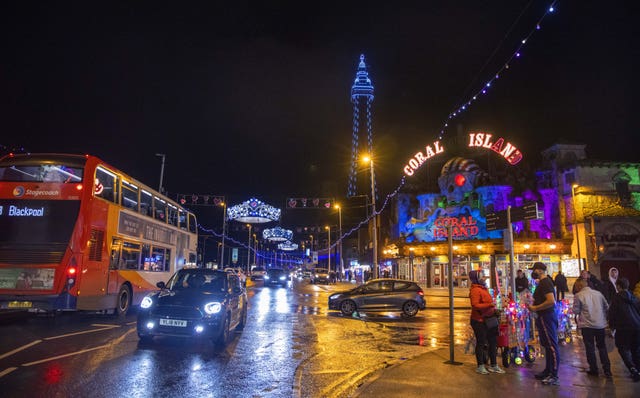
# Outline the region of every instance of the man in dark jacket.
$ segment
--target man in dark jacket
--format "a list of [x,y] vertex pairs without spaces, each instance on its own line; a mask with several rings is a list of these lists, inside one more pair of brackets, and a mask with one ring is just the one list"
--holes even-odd
[[565,292],[569,291],[566,277],[565,276],[562,272],[563,271],[559,271],[555,278],[554,282],[556,287],[558,299],[560,300],[564,300],[565,296]]
[[617,280],[617,286],[618,292],[613,296],[611,305],[609,309],[609,326],[615,335],[615,344],[623,361],[631,373],[634,382],[640,382],[640,302],[632,293],[628,291],[629,285],[628,279],[620,276]]
[[517,269],[517,275],[515,279],[515,285],[517,294],[518,293],[520,293],[526,289],[529,289],[529,282],[527,278],[521,269]]

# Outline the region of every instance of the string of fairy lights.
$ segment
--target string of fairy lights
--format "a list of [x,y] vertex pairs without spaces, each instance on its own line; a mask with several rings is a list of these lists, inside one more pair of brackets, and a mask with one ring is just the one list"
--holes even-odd
[[[459,117],[471,108],[475,102],[486,96],[497,80],[512,67],[516,61],[522,57],[525,47],[530,41],[533,35],[540,30],[545,19],[556,11],[556,7],[559,0],[553,0],[545,10],[541,17],[538,18],[535,24],[519,42],[515,49],[510,54],[496,71],[490,75],[491,77],[484,82],[482,86],[467,97],[465,101],[460,102],[448,115],[446,119],[442,124],[438,136],[439,140],[442,140],[449,126],[450,122]],[[329,250],[333,250],[341,241],[350,236],[369,223],[373,217],[380,215],[386,208],[390,202],[400,191],[406,182],[406,176],[402,176],[399,184],[391,193],[387,195],[381,206],[373,211],[370,215],[346,232],[329,246]],[[226,235],[218,233],[215,230],[206,228],[199,223],[200,230],[222,239],[229,241],[238,246],[251,251],[258,257],[262,259],[269,259],[270,256],[261,253],[251,246]],[[281,259],[285,263],[301,263],[303,258],[292,254],[288,254],[289,259]]]

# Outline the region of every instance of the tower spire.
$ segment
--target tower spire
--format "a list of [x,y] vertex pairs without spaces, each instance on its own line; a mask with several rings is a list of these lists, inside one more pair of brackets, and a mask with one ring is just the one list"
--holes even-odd
[[[353,105],[352,148],[351,164],[347,197],[358,195],[357,170],[357,165],[360,152],[366,150],[371,156],[373,153],[372,118],[371,107],[374,97],[374,88],[368,73],[364,54],[361,53],[355,79],[351,89],[351,101]],[[366,148],[363,137],[359,136],[366,130],[367,135]]]

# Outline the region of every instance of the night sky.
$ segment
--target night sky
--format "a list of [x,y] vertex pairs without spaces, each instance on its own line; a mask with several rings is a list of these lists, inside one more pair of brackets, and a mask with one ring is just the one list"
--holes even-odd
[[[31,152],[92,153],[151,186],[158,187],[161,159],[154,154],[166,153],[164,185],[169,193],[205,193],[225,195],[239,202],[253,196],[283,207],[286,196],[345,196],[351,140],[352,108],[349,97],[360,53],[364,53],[375,89],[373,126],[377,173],[383,196],[398,185],[405,161],[436,138],[449,113],[464,102],[498,71],[553,1],[443,1],[414,2],[323,2],[209,2],[201,8],[188,2],[83,2],[14,2],[0,6],[2,52],[0,67],[2,146],[22,146]],[[556,142],[587,144],[587,154],[595,159],[640,161],[636,146],[629,145],[634,136],[631,113],[637,86],[638,47],[633,26],[636,22],[629,1],[600,2],[561,0],[525,45],[520,58],[494,82],[488,94],[453,122],[445,137],[463,131],[484,129],[512,139],[530,161],[537,161],[540,151]]]

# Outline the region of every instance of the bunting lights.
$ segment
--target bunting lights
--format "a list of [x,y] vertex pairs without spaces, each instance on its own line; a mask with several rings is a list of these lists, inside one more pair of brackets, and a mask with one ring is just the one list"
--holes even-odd
[[270,229],[265,229],[263,232],[263,239],[274,242],[290,241],[293,237],[293,231],[281,228],[280,226]]
[[247,201],[229,208],[227,210],[228,220],[237,221],[245,223],[265,223],[279,220],[281,215],[281,209],[266,204],[256,198],[252,198]]

